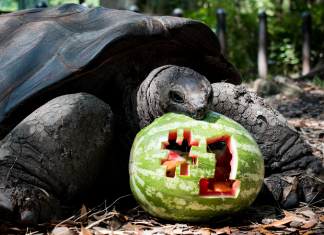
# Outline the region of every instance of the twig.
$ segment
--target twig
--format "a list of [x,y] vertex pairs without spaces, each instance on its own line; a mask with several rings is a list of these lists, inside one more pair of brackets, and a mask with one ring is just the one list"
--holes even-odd
[[139,206],[137,206],[127,211],[128,214],[130,211],[137,209],[135,208],[139,208]]
[[17,156],[14,162],[8,172],[7,177],[8,178],[11,170],[14,166],[18,158]]
[[[104,209],[95,213],[94,213],[90,215],[94,215],[104,211],[107,211],[108,207],[109,208],[120,199],[125,197],[133,195],[134,194],[130,194],[122,196],[117,199],[110,205]],[[87,214],[92,211],[91,209]],[[101,206],[103,204],[102,202]]]
[[310,203],[315,199],[319,192],[317,192],[315,196],[313,198],[308,204],[308,206],[312,204]]
[[322,201],[324,201],[324,199],[322,199],[320,200],[315,202],[310,205],[312,205]]
[[304,136],[305,135],[306,137],[306,134],[303,129],[302,127],[300,128]]
[[324,181],[323,181],[315,176],[312,176],[307,174],[304,176],[307,176],[316,180],[322,183],[324,183]]
[[[108,219],[113,217],[113,215],[109,215],[109,216],[103,218],[87,226],[86,229],[88,229],[98,224],[104,220]],[[119,213],[114,213],[117,214]]]
[[74,215],[68,218],[69,219],[64,220],[58,224],[56,225],[54,229],[58,227],[60,225],[66,222],[67,221],[71,220],[74,216]]

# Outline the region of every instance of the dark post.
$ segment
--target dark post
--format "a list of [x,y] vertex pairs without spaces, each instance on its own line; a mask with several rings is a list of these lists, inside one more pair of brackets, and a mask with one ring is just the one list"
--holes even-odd
[[226,56],[226,12],[223,8],[219,8],[216,12],[217,20],[217,35],[219,39],[221,47],[221,51],[225,58]]
[[259,40],[258,59],[258,67],[259,77],[265,79],[267,78],[268,67],[267,60],[267,15],[264,11],[259,14],[258,13],[259,21]]
[[175,8],[172,13],[172,16],[179,17],[183,17],[183,12],[181,8]]
[[19,10],[26,9],[26,7],[25,0],[20,0],[19,2],[18,0],[19,6]]
[[311,49],[311,15],[309,12],[305,12],[301,15],[303,20],[302,24],[303,36],[303,44],[302,48],[303,60],[302,71],[302,75],[305,75],[309,73],[311,68],[311,59],[310,61],[311,53],[310,55]]

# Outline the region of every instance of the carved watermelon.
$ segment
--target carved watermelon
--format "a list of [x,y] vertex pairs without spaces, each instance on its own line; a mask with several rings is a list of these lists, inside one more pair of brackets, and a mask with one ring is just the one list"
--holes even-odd
[[188,222],[209,221],[217,217],[242,211],[254,201],[262,186],[264,174],[264,166],[262,154],[257,144],[249,133],[239,124],[227,117],[210,111],[204,120],[196,120],[184,115],[169,113],[157,119],[150,125],[140,131],[135,138],[131,151],[129,167],[131,189],[140,206],[152,215],[167,220]]

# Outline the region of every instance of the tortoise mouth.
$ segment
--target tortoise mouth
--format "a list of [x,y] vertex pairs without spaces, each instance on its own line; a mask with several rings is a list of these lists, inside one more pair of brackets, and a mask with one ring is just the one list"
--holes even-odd
[[202,108],[200,109],[199,109],[196,111],[192,117],[193,118],[199,120],[205,119],[206,115],[207,115],[208,109],[206,108]]

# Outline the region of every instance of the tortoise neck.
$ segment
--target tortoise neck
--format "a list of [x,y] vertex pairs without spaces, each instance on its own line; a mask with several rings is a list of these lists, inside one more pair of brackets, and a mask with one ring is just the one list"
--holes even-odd
[[156,79],[157,75],[162,71],[172,66],[171,65],[167,65],[158,68],[152,71],[147,78],[143,81],[138,90],[137,95],[137,115],[139,122],[139,128],[142,129],[147,126],[151,124],[155,119],[160,117],[163,115],[163,111],[161,109],[159,101],[160,101],[159,92],[154,79]]

